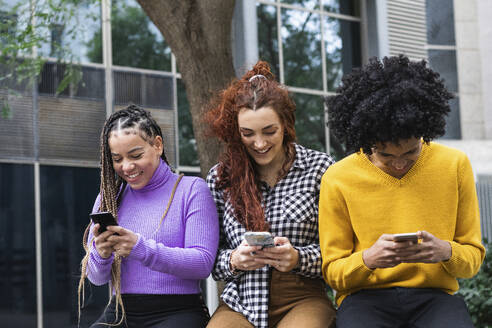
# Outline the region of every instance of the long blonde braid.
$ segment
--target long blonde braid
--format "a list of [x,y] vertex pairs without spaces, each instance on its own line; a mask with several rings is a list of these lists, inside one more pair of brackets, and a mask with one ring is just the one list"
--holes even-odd
[[[117,221],[118,209],[118,192],[123,180],[116,175],[112,165],[108,142],[108,136],[110,132],[106,124],[102,131],[101,142],[101,158],[100,189],[101,200],[99,208],[99,211],[107,211],[112,213]],[[114,324],[107,325],[118,325],[122,323],[125,318],[125,311],[121,296],[121,257],[116,254],[111,269],[111,283],[109,286],[109,300],[107,306],[111,304],[112,293],[114,287],[115,293],[116,318]],[[78,315],[80,324],[81,307],[85,299],[85,292],[84,287],[87,274],[87,265],[90,255],[92,244],[92,240],[88,241],[89,230],[92,224],[89,223],[84,233],[82,244],[86,253],[81,262],[81,275],[78,288]],[[122,315],[120,320],[116,323],[119,313],[119,306],[122,310]]]

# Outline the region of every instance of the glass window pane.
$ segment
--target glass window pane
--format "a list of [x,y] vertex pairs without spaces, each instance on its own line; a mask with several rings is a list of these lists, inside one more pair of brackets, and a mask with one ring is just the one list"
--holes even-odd
[[[44,327],[56,328],[60,327],[77,327],[78,314],[77,291],[80,274],[80,262],[85,252],[81,246],[83,234],[86,226],[89,222],[88,214],[92,211],[93,204],[99,190],[99,169],[93,168],[60,167],[56,166],[41,166],[40,172],[41,180],[41,208],[43,279],[43,320]],[[86,280],[87,287],[85,297],[86,303],[81,316],[81,327],[87,327],[99,317],[108,299],[108,291],[107,286],[95,287]]]
[[20,327],[33,328],[37,326],[36,309],[36,265],[35,242],[34,181],[34,170],[32,165],[8,164],[0,164],[0,289],[2,297],[0,297],[0,321],[2,327]]
[[259,58],[266,61],[270,64],[272,72],[273,72],[279,81],[279,68],[278,45],[277,11],[276,7],[262,4],[257,4],[258,34],[258,42]]
[[296,93],[291,94],[296,104],[296,123],[295,125],[298,143],[306,147],[317,150],[325,151],[325,134],[324,111],[323,98],[319,96]]
[[360,23],[348,21],[325,16],[324,24],[325,34],[324,32],[325,42],[327,81],[327,86],[328,90],[333,91],[339,86],[343,75],[351,72],[352,68],[361,66]]
[[3,7],[2,9],[6,10],[10,10],[11,9],[15,6],[23,2],[22,0],[1,0],[0,3]]
[[64,2],[62,7],[66,10],[61,10],[54,13],[45,1],[41,1],[37,3],[38,12],[47,13],[51,16],[49,21],[38,17],[36,20],[39,29],[42,33],[44,39],[49,41],[43,43],[39,51],[40,55],[51,57],[84,62],[89,62],[102,63],[101,30],[101,19],[100,15],[101,11],[100,3],[89,1]]
[[112,1],[112,16],[111,20],[112,32],[113,64],[116,65],[167,71],[171,71],[171,52],[169,47],[158,30],[135,0],[126,0],[124,1]]
[[359,17],[360,15],[360,5],[359,0],[323,0],[323,10],[325,11]]
[[431,68],[439,73],[444,80],[445,84],[447,88],[450,92],[458,92],[457,70],[456,57],[456,52],[453,50],[428,50],[429,62]]
[[454,15],[453,0],[426,0],[427,40],[428,44],[439,45],[455,45]]
[[284,81],[285,85],[322,90],[321,43],[320,22],[319,15],[311,12],[286,9],[282,9],[282,27],[281,31],[283,51],[284,69]]
[[24,33],[31,21],[30,16],[30,1],[22,0],[0,0],[0,48],[1,49],[0,56],[4,59],[1,61],[7,61],[12,58],[17,57],[21,57],[27,55],[31,55],[33,49],[29,47],[26,49],[16,49],[11,47],[7,48],[3,45],[7,43],[14,44],[20,40],[24,41],[26,37]]
[[186,94],[185,86],[181,79],[177,79],[178,113],[179,149],[179,162],[180,166],[199,166],[199,161],[197,151],[196,138],[195,140],[192,124],[192,119]]
[[281,0],[282,3],[293,5],[308,9],[319,9],[319,0]]

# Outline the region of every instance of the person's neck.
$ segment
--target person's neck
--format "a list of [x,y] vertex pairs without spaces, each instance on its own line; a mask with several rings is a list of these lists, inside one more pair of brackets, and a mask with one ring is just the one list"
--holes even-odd
[[263,166],[257,166],[257,170],[260,180],[266,182],[271,188],[278,182],[281,177],[280,175],[286,159],[286,155],[283,151],[282,155],[276,158],[270,164]]

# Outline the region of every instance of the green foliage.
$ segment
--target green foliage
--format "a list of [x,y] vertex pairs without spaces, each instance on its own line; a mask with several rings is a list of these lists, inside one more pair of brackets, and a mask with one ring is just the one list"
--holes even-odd
[[[143,11],[139,5],[131,6],[119,1],[113,1],[111,14],[112,48],[114,49],[112,53],[114,65],[134,67],[167,71],[171,71],[171,50],[162,38],[159,31],[155,28],[153,24]],[[95,34],[93,39],[87,45],[89,48],[88,57],[93,62],[98,62],[102,61],[102,37],[100,29]]]
[[478,328],[483,328],[492,327],[492,247],[492,243],[485,240],[484,245],[486,246],[487,252],[485,259],[478,274],[471,279],[459,279],[460,287],[458,294],[462,296],[467,304],[471,316],[475,326]]
[[[73,64],[80,59],[73,51],[69,42],[75,40],[83,21],[95,18],[91,13],[79,18],[77,11],[81,6],[86,7],[94,4],[98,4],[100,0],[46,0],[14,1],[14,5],[9,7],[4,1],[0,0],[0,43],[1,47],[0,62],[0,87],[8,90],[27,90],[35,85],[48,57],[65,63],[64,75],[56,90],[57,95],[69,87],[75,88],[81,80],[82,72],[79,65]],[[4,99],[2,104],[2,117],[9,111],[8,100]]]
[[0,64],[2,72],[1,82],[4,87],[8,85],[15,86],[21,85],[26,80],[32,83],[31,77],[39,73],[44,61],[32,57],[32,52],[36,45],[40,43],[41,39],[35,32],[32,22],[36,17],[30,10],[29,3],[20,3],[7,10],[8,6],[4,2],[0,0],[0,38],[0,42],[2,50],[0,56]]
[[1,116],[2,118],[7,119],[11,118],[11,113],[9,103],[2,99],[0,103],[1,107]]

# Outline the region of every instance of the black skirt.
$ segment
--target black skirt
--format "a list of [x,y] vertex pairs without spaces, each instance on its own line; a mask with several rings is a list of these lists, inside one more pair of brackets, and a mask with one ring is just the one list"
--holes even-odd
[[209,312],[203,301],[201,294],[174,295],[125,294],[121,294],[126,314],[126,320],[119,325],[115,325],[121,318],[121,309],[119,307],[118,318],[116,318],[115,300],[113,296],[110,304],[105,310],[101,317],[90,328],[112,327],[133,328],[139,327],[157,328],[180,327],[200,328],[205,327],[209,319]]

